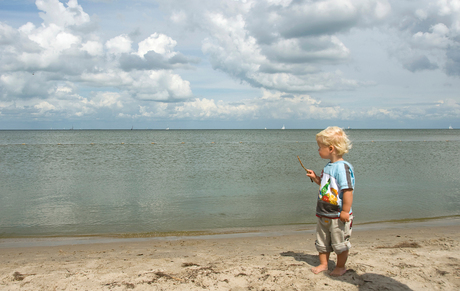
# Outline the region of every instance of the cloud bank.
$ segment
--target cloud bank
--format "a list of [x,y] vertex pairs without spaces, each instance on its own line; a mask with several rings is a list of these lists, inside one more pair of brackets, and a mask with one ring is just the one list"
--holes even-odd
[[[383,103],[381,95],[375,97],[375,104],[363,93],[373,89],[380,90],[382,81],[353,71],[356,62],[361,57],[347,40],[364,32],[378,31],[384,45],[378,49],[386,52],[389,60],[395,62],[399,73],[411,75],[432,73],[456,89],[460,75],[460,0],[421,1],[349,0],[296,1],[290,0],[250,0],[230,1],[192,0],[156,1],[158,11],[163,17],[164,26],[147,25],[137,34],[132,31],[108,32],[102,28],[103,19],[96,14],[90,16],[79,1],[37,0],[35,4],[41,23],[26,21],[17,28],[0,20],[0,118],[7,121],[18,120],[49,121],[102,119],[107,120],[185,120],[211,121],[216,120],[315,120],[368,120],[395,119],[415,120],[423,118],[440,119],[447,118],[456,119],[460,116],[458,94],[448,93],[444,96],[427,96],[422,102],[416,98],[409,101],[411,105]],[[218,71],[229,78],[227,82],[236,82],[248,88],[257,88],[259,93],[249,98],[236,96],[230,100],[223,100],[217,95],[195,93],[193,80],[200,79],[205,83],[208,76],[194,73]],[[123,15],[122,7],[116,8],[117,2],[101,2],[102,7],[111,7]],[[194,42],[188,48],[181,37],[185,32]],[[132,1],[132,9],[141,9],[148,2]],[[350,99],[335,96],[350,96],[347,92],[356,92],[356,97]],[[209,63],[210,69],[202,70]],[[92,2],[84,2],[89,8]]]

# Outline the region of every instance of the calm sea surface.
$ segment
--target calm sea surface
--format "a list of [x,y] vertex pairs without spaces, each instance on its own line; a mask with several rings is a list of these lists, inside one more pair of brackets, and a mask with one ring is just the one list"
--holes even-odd
[[[305,166],[319,173],[327,162],[319,157],[314,135],[320,130],[171,130],[167,131],[143,130],[69,130],[65,131],[0,131],[0,237],[137,233],[188,231],[314,223],[318,187],[307,178],[297,159],[298,154]],[[353,142],[353,148],[345,158],[355,167],[356,183],[353,207],[356,223],[460,215],[460,130],[349,130],[348,134]]]

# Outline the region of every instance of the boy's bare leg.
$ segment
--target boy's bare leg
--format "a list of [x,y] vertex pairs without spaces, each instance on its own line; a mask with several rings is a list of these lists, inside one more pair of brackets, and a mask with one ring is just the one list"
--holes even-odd
[[330,253],[319,253],[320,266],[314,267],[310,270],[315,274],[317,274],[321,272],[329,270],[328,269],[328,262]]
[[345,265],[347,260],[349,251],[347,250],[348,251],[343,251],[343,252],[337,255],[337,263],[335,269],[329,274],[332,276],[341,276],[346,273],[346,269]]

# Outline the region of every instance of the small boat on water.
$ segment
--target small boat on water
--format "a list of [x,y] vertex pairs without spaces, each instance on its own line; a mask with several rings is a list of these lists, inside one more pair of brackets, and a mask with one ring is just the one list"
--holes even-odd
[[283,125],[281,129],[284,130],[285,129],[285,125]]
[[450,125],[448,129],[452,129],[454,128]]

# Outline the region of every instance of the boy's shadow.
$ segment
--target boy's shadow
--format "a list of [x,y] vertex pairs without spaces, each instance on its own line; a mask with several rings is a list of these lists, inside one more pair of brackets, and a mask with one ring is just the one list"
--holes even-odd
[[[338,277],[328,276],[330,278],[335,280],[344,282],[358,286],[360,291],[375,290],[390,290],[413,291],[408,286],[391,278],[378,274],[370,273],[366,273],[362,275],[358,275],[354,269],[348,269],[346,273],[342,276]],[[281,253],[281,256],[289,256],[293,257],[297,261],[305,262],[313,267],[319,265],[319,259],[317,255],[312,255],[300,253],[296,253],[290,251]],[[328,263],[330,271],[335,267],[335,263],[330,259]]]

